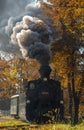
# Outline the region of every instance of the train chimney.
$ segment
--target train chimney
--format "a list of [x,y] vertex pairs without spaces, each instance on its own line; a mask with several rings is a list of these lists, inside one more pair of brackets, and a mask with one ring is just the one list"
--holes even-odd
[[47,80],[51,78],[50,77],[51,70],[50,66],[46,65],[42,65],[39,70],[40,74],[42,79],[47,78]]

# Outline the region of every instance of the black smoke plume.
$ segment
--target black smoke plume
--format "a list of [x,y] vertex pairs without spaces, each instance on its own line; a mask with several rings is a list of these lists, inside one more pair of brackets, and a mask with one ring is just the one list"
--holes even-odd
[[[41,7],[41,2],[36,2],[36,4],[34,0],[32,0],[33,2],[34,3],[30,3],[30,0],[26,0],[25,2],[19,0],[16,2],[17,0],[13,1],[13,0],[10,2],[10,0],[8,0],[4,6],[5,6],[5,10],[7,9],[8,5],[8,3],[12,4],[17,5],[15,9],[11,12],[11,10],[12,6],[10,4],[10,9],[8,9],[8,15],[4,10],[4,16],[6,16],[6,19],[3,19],[1,25],[0,37],[2,37],[2,39],[0,42],[0,46],[2,50],[13,53],[17,54],[25,58],[25,57],[36,58],[41,64],[48,65],[50,60],[51,53],[50,48],[50,44],[52,37],[52,32],[50,28],[46,23],[42,13],[43,11]],[[3,16],[1,14],[1,20]],[[3,42],[5,38],[6,42]],[[8,21],[7,18],[7,17],[9,17]],[[25,7],[25,9],[22,8]],[[28,1],[28,6],[27,4]],[[22,5],[23,2],[23,7]]]

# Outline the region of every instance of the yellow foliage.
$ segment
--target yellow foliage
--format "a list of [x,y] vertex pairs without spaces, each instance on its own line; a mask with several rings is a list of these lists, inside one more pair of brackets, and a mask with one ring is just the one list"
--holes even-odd
[[61,25],[60,26],[59,21],[63,24],[62,26],[69,25],[67,26],[66,27],[67,30],[70,29],[74,31],[75,31],[77,30],[73,27],[77,27],[75,28],[79,29],[82,23],[83,26],[84,11],[83,6],[84,8],[84,2],[81,0],[76,1],[78,0],[65,0],[67,1],[63,0],[51,0],[49,1],[53,4],[52,5],[48,5],[44,4],[44,6],[46,10],[47,13],[45,14],[50,16],[49,17],[51,16],[51,20],[52,19],[54,24],[57,28],[59,25],[61,30]]

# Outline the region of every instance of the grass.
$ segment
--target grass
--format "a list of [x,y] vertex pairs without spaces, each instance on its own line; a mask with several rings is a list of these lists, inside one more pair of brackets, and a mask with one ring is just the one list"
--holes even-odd
[[57,124],[59,123],[55,124],[51,124],[39,125],[35,124],[37,125],[33,124],[29,124],[25,122],[18,120],[8,117],[4,117],[0,119],[0,130],[84,130],[84,122],[82,122],[82,123],[75,126],[71,126],[70,124]]
[[15,118],[6,117],[2,117],[0,120],[1,120],[0,123],[0,127],[1,127],[5,126],[3,127],[10,126],[16,126],[20,124],[23,125],[24,125],[28,124],[19,120],[13,119]]

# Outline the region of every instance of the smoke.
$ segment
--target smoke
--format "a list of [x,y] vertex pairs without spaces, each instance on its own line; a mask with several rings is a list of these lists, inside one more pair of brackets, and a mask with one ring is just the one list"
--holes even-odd
[[48,65],[49,64],[51,53],[50,55],[50,50],[49,46],[46,45],[42,43],[35,43],[35,44],[30,46],[28,50],[29,50],[29,56],[30,58],[34,58],[38,60],[40,64],[41,63],[43,65]]
[[32,0],[0,0],[0,51],[6,52],[9,53],[17,54],[19,57],[21,54],[20,50],[19,52],[19,47],[12,44],[10,44],[10,36],[13,30],[12,30],[14,25],[20,20],[21,20],[21,17],[23,17],[25,10],[26,5],[30,3],[31,3]]
[[11,36],[11,42],[14,44],[18,45],[20,47],[20,51],[21,51],[23,57],[27,57],[29,56],[31,58],[35,58],[42,64],[48,64],[50,59],[50,51],[49,47],[50,39],[51,32],[49,28],[43,21],[38,18],[29,16],[24,16],[22,20],[23,21],[21,21],[17,23],[16,24],[13,28],[13,32]]
[[[1,15],[0,20],[1,18],[1,22],[0,24],[1,28],[0,35],[0,48],[4,51],[8,52],[9,53],[14,53],[21,57],[21,56],[25,58],[26,57],[35,58],[42,64],[49,64],[51,53],[50,48],[50,44],[52,37],[52,32],[49,26],[46,24],[45,19],[42,14],[43,11],[41,7],[41,3],[39,2],[35,3],[35,1],[33,0],[32,1],[33,3],[29,2],[32,0],[25,0],[26,1],[20,0],[9,0],[5,2],[7,3],[5,4],[2,2],[6,0],[4,0],[2,1],[1,2],[4,7],[6,9],[3,11],[3,15]],[[8,7],[8,11],[6,13],[6,11]],[[6,16],[4,20],[3,17],[5,16]],[[1,10],[0,12],[1,14]],[[10,18],[7,18],[8,17]]]

